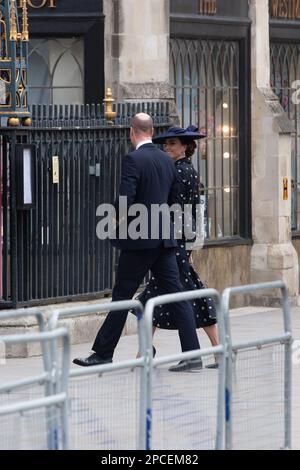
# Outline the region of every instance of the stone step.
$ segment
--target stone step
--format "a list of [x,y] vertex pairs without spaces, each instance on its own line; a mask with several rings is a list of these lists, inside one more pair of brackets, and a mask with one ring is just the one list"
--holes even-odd
[[[108,312],[105,312],[96,314],[82,315],[75,317],[61,319],[59,322],[59,327],[65,327],[69,330],[71,344],[91,343],[91,347],[99,328],[103,323]],[[35,317],[25,317],[14,319],[7,319],[1,320],[1,310],[0,313],[0,340],[2,335],[38,332],[38,325]],[[41,355],[40,343],[32,343],[28,344],[25,343],[6,346],[6,358],[23,358]],[[54,310],[66,308],[84,306],[111,302],[111,298],[106,298],[84,302],[76,302],[50,305],[46,306],[41,306],[40,309],[47,323]],[[129,313],[123,334],[128,335],[137,333],[137,322],[134,315]]]

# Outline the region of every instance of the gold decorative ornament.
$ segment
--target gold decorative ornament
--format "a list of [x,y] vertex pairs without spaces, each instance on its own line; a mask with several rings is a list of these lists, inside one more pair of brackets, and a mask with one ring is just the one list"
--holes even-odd
[[32,119],[29,117],[25,118],[23,118],[22,121],[22,125],[28,127],[32,126]]
[[[56,0],[31,0],[27,0],[29,6],[34,9],[41,9],[45,7],[52,8],[56,8]],[[19,6],[21,9],[23,0],[19,0]],[[38,3],[36,2],[38,1]]]
[[27,1],[28,0],[23,0],[22,9],[23,9],[22,24],[22,32],[21,37],[22,41],[29,41],[28,19]]
[[105,117],[109,124],[113,124],[113,119],[115,119],[117,114],[114,110],[113,112],[113,104],[115,100],[112,97],[112,92],[111,88],[107,88],[105,99],[103,101],[105,108]]
[[10,40],[13,41],[17,41],[18,37],[17,24],[17,12],[15,2],[16,1],[12,0],[11,6],[10,23]]
[[1,9],[0,11],[0,60],[4,60],[8,58],[7,35],[6,32],[6,26]]
[[[1,0],[0,23],[0,116],[8,118],[7,126],[16,127],[21,125],[21,123],[27,126],[31,125],[30,114],[28,110],[28,101],[27,97],[28,91],[27,78],[29,29],[28,8],[29,0]],[[20,15],[18,15],[18,7],[20,7]]]
[[300,0],[270,0],[270,16],[273,18],[279,18],[289,20],[300,20]]
[[8,126],[11,127],[16,127],[20,126],[20,119],[16,117],[12,117],[8,119]]
[[199,0],[199,13],[202,15],[216,15],[217,13],[217,4],[216,0]]

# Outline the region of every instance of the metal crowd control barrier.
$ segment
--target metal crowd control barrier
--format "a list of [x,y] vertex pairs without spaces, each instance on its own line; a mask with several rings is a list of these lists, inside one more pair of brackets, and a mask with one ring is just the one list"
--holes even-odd
[[[49,320],[49,330],[57,327],[59,319],[83,315],[93,314],[107,311],[116,312],[123,310],[136,310],[138,321],[139,347],[140,357],[135,360],[89,367],[80,369],[76,368],[71,369],[69,373],[69,394],[73,410],[71,414],[72,448],[108,448],[113,449],[115,445],[118,450],[124,446],[124,441],[132,447],[137,445],[139,449],[146,449],[146,419],[147,391],[145,387],[147,373],[146,330],[142,305],[139,301],[134,300],[98,304],[55,310]],[[139,385],[140,389],[134,397],[131,382],[132,377],[124,373],[129,370],[135,373],[138,368],[140,369]],[[130,435],[132,431],[128,421],[136,416],[139,416],[139,425],[134,436]],[[52,356],[54,363],[57,363],[57,348],[53,342],[52,347]],[[103,380],[104,375],[110,390],[105,390],[103,396],[101,387]],[[129,442],[132,437],[135,441],[138,433],[138,443]],[[126,387],[130,390],[128,396],[124,397],[126,393]],[[118,427],[112,430],[115,420]],[[113,399],[113,404],[106,402]],[[109,428],[105,426],[108,419]],[[91,388],[92,396],[88,396]],[[139,410],[134,409],[139,405]],[[117,376],[113,375],[115,371]]]
[[[50,450],[62,448],[63,449],[69,449],[68,414],[68,377],[69,355],[69,341],[67,329],[62,328],[50,332],[46,332],[1,336],[1,340],[6,344],[12,344],[32,342],[40,342],[44,344],[60,338],[63,340],[62,363],[62,367],[60,370],[50,367],[38,376],[28,378],[0,386],[0,395],[5,394],[11,399],[0,407],[0,421],[5,417],[18,415],[18,418],[11,429],[9,420],[5,423],[1,422],[0,433],[5,432],[5,439],[12,440],[19,448],[23,445],[22,436],[18,440],[18,433],[22,427],[22,420],[27,422],[25,441],[46,435],[48,440],[44,446]],[[49,392],[50,388],[46,386],[46,396],[34,398],[23,391],[25,389],[36,385],[40,385],[55,384],[56,393],[50,394]],[[30,428],[30,423],[38,427],[34,434]],[[43,412],[46,414],[29,414],[33,411]],[[40,450],[41,444],[39,441],[38,447]],[[32,450],[32,441],[29,447]]]
[[[159,404],[162,398],[160,394],[166,385],[168,391],[164,401],[176,400],[175,414],[172,416],[173,411],[167,413],[167,417],[163,417],[162,421],[170,420],[174,431],[178,425],[179,449],[183,447],[183,429],[186,428],[188,449],[194,444],[194,448],[199,450],[199,439],[201,432],[211,432],[213,444],[210,440],[209,445],[216,449],[223,449],[225,401],[225,355],[226,351],[225,338],[225,326],[222,313],[220,308],[221,304],[219,293],[213,289],[201,290],[158,296],[149,300],[145,308],[145,316],[147,328],[147,353],[149,357],[149,365],[147,379],[148,398],[147,405],[147,449],[155,448],[152,442],[152,421],[154,417],[153,406],[153,371],[162,365],[169,364],[175,361],[189,359],[202,358],[211,355],[218,355],[219,364],[216,387],[216,405],[214,411],[215,422],[213,424],[213,431],[209,430],[212,419],[206,415],[207,410],[203,409],[200,401],[205,392],[200,386],[207,375],[216,377],[213,371],[202,370],[200,374],[174,374],[168,373],[167,383],[159,387],[157,400]],[[219,330],[220,345],[204,349],[196,350],[157,359],[153,359],[152,348],[152,325],[154,308],[159,305],[168,304],[185,300],[193,300],[207,297],[213,298],[215,303]],[[186,421],[179,424],[176,420],[180,421],[183,415],[181,408],[185,408]],[[177,384],[181,384],[180,392],[175,393],[174,391]],[[188,385],[194,380],[194,389]],[[175,450],[174,443],[170,443],[170,448]],[[205,423],[204,427],[200,431],[198,427]],[[164,448],[168,448],[168,444],[164,443]],[[207,441],[200,444],[207,445]],[[171,403],[166,403],[169,408]],[[160,434],[164,434],[164,428]]]
[[[46,327],[44,317],[42,313],[38,307],[32,307],[34,308],[11,310],[5,310],[0,313],[0,320],[9,319],[14,319],[34,316],[37,319],[38,327],[40,332],[46,332]],[[48,374],[52,370],[52,366],[50,358],[49,344],[42,340],[41,344],[43,364],[44,364],[44,373],[41,377],[41,380],[43,380],[44,374]],[[53,386],[50,381],[47,380],[44,382],[45,386],[45,395],[49,396],[53,394]],[[56,439],[54,435],[50,433],[48,436],[49,441],[48,446],[49,449],[56,449]],[[31,377],[26,380],[26,386],[29,387],[34,384],[39,382],[39,377]],[[47,413],[51,413],[51,409],[47,409]],[[52,420],[48,416],[49,421]],[[25,383],[22,384],[25,386]]]
[[[251,446],[251,437],[255,435],[255,446],[263,445],[265,437],[271,438],[268,448],[278,439],[278,446],[287,449],[291,448],[291,393],[292,371],[292,338],[289,305],[287,288],[283,282],[277,282],[265,283],[229,288],[223,292],[222,301],[222,307],[225,317],[228,353],[226,363],[226,429],[225,433],[226,449],[237,448],[233,438],[233,430],[237,441],[244,439],[243,448]],[[284,333],[280,335],[247,342],[233,343],[232,338],[232,331],[229,314],[229,306],[231,297],[240,294],[247,294],[268,289],[281,289],[283,305]],[[233,391],[233,366],[237,367],[238,355],[243,356],[241,365],[236,374],[236,389]],[[251,368],[247,366],[247,353],[251,355]],[[284,344],[284,359],[279,355]],[[242,428],[238,430],[239,418],[242,423]],[[280,358],[283,365],[283,373],[280,367]],[[278,426],[276,419],[279,420],[279,431]],[[263,355],[267,356],[263,362]],[[261,414],[264,418],[261,423]],[[257,436],[260,429],[261,435]],[[284,421],[282,427],[280,421]]]
[[[72,448],[122,449],[121,440],[133,449],[132,439],[139,435],[138,448],[149,450],[157,445],[155,440],[162,436],[164,440],[163,449],[177,449],[165,439],[168,429],[178,438],[178,449],[185,448],[213,447],[221,450],[224,446],[224,423],[225,427],[225,449],[238,448],[239,440],[244,438],[248,448],[254,433],[255,444],[261,445],[266,434],[272,443],[287,449],[291,447],[291,391],[292,339],[287,288],[281,281],[226,289],[223,293],[221,302],[218,291],[209,289],[159,296],[148,301],[143,315],[143,308],[139,301],[128,301],[68,308],[54,311],[49,322],[50,332],[44,333],[45,326],[41,312],[36,308],[2,312],[0,319],[36,315],[41,333],[1,336],[1,340],[7,344],[19,342],[42,342],[44,369],[42,374],[12,383],[0,386],[0,399],[4,393],[11,397],[4,406],[0,406],[0,418],[37,410],[45,410],[42,421],[45,425],[36,435],[47,436],[47,449],[69,448],[69,422],[72,430]],[[140,358],[134,360],[85,368],[69,370],[69,345],[66,329],[56,329],[60,318],[110,311],[133,310],[137,310]],[[186,300],[194,300],[209,296],[215,301],[220,339],[219,346],[153,359],[152,340],[152,328],[153,312],[156,306]],[[249,341],[249,331],[247,331],[248,342],[233,342],[229,310],[230,299],[233,295],[246,294],[265,289],[281,289],[283,302],[284,334]],[[164,374],[164,365],[180,360],[198,358],[206,358],[211,355],[218,355],[219,371],[203,370],[199,373]],[[45,385],[44,395],[24,394],[24,390],[38,385]],[[60,337],[64,339],[64,349],[60,360],[57,342]],[[70,415],[68,405],[70,396],[75,409]],[[138,384],[135,396],[132,384],[132,376]],[[20,431],[20,421],[16,422],[12,432]],[[6,438],[10,427],[1,425]],[[152,441],[152,426],[155,431],[154,445]],[[102,379],[103,375],[106,381],[104,391]],[[131,426],[133,418],[137,429]],[[30,439],[34,438],[27,428]],[[162,416],[160,423],[157,415]]]
[[[6,310],[0,311],[0,321],[6,319],[14,319],[28,317],[32,316],[36,318],[38,326],[40,332],[45,332],[46,330],[45,321],[42,313],[39,308],[34,307],[34,308],[23,309],[11,310]],[[50,366],[50,354],[45,342],[42,342],[42,354],[44,365],[45,370],[49,370]]]

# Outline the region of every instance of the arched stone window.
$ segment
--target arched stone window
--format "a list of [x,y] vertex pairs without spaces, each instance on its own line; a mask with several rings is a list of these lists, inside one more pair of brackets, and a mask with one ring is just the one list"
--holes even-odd
[[30,104],[84,104],[84,43],[82,38],[46,38],[44,39],[33,39],[30,41],[29,64],[29,83],[30,89],[29,98]]

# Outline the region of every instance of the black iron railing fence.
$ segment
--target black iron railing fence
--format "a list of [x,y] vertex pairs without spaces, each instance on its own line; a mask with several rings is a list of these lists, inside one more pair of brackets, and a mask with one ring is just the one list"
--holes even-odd
[[[159,132],[170,125],[168,103],[121,103],[115,105],[118,116],[112,126],[104,120],[102,106],[33,106],[32,111],[33,125],[29,128],[1,128],[0,159],[2,182],[2,201],[1,206],[2,224],[2,270],[0,307],[31,305],[71,299],[91,298],[110,293],[113,284],[116,261],[116,253],[108,241],[100,241],[96,235],[97,218],[96,211],[99,204],[113,202],[118,192],[122,157],[130,148],[129,133],[130,119],[136,112],[145,111],[153,116],[156,128]],[[35,183],[33,208],[20,209],[17,203],[17,196],[21,184],[18,168],[20,155],[18,144],[33,145],[35,152],[33,178]],[[52,174],[58,163],[58,174]]]

